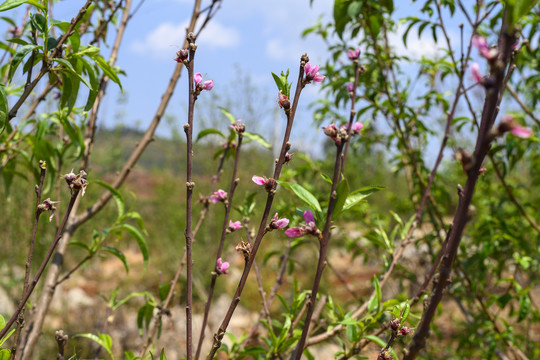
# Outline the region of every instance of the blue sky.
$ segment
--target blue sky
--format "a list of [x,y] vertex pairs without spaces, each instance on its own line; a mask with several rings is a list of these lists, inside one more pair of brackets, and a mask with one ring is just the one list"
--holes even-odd
[[[273,112],[277,107],[277,92],[270,73],[291,68],[291,79],[295,79],[300,55],[307,52],[312,63],[319,64],[326,59],[326,44],[316,36],[301,38],[300,34],[306,28],[312,26],[321,16],[326,20],[332,16],[333,0],[314,0],[312,6],[308,0],[223,0],[221,8],[198,39],[195,70],[202,73],[205,79],[213,79],[215,86],[211,94],[203,94],[204,98],[218,94],[242,97],[242,92],[235,88],[235,94],[230,94],[231,84],[248,75],[254,84],[262,90],[268,100],[268,112],[258,120],[257,131],[270,132],[276,117]],[[186,26],[192,10],[192,0],[146,0],[128,26],[117,63],[128,75],[121,79],[125,92],[122,99],[117,86],[109,86],[109,95],[103,105],[99,125],[113,127],[121,123],[142,128],[150,122],[175,65],[173,58],[183,41]],[[309,85],[303,92],[297,117],[296,131],[302,132],[293,146],[311,150],[314,155],[318,151],[313,145],[320,136],[321,132],[302,130],[313,124],[308,104],[318,98],[320,85]],[[407,50],[401,42],[402,28],[389,41],[401,52],[418,59],[421,55],[433,56],[437,50],[437,45],[430,38],[417,39],[414,35],[409,37]],[[187,98],[186,79],[183,75],[166,113],[178,119],[176,128],[180,129],[185,120]],[[69,21],[85,1],[81,0],[65,0],[58,3],[54,11],[55,18]],[[404,7],[396,12],[401,16],[405,13],[414,13],[414,8],[409,1],[398,2]],[[169,125],[162,123],[158,129],[158,135],[168,135],[171,130]],[[242,119],[243,114],[234,114]],[[246,123],[249,132],[251,123]],[[134,7],[140,1],[134,0]],[[203,1],[203,9],[208,1]]]

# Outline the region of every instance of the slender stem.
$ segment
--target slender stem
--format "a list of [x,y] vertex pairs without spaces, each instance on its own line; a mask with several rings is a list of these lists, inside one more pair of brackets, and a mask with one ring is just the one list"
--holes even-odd
[[[215,354],[220,347],[224,335],[236,308],[238,304],[258,249],[263,238],[266,233],[267,222],[275,194],[275,187],[269,190],[265,207],[260,223],[258,232],[251,249],[249,256],[246,261],[245,267],[230,305],[217,333],[214,335],[214,339],[212,347],[207,357],[207,360],[212,360]],[[285,156],[291,145],[289,141],[295,114],[301,92],[304,86],[303,82],[304,68],[305,64],[309,61],[307,55],[302,55],[295,94],[290,111],[286,112],[287,118],[287,124],[279,157],[276,163],[273,179],[279,179],[282,167],[285,161]]]
[[189,52],[189,60],[187,64],[188,76],[188,96],[189,100],[188,109],[188,123],[183,127],[186,134],[187,167],[186,176],[186,226],[185,233],[186,247],[187,271],[186,276],[187,280],[186,289],[186,342],[187,346],[186,351],[186,356],[187,360],[191,360],[193,355],[192,322],[192,273],[193,269],[192,250],[192,197],[195,184],[192,180],[193,146],[192,142],[193,126],[194,106],[196,99],[194,91],[194,58],[196,49],[194,33],[189,33],[187,36]]
[[[352,126],[353,122],[356,115],[355,105],[356,101],[356,95],[359,78],[360,71],[359,64],[359,60],[357,59],[353,62],[354,68],[354,72],[355,76],[351,98],[351,106],[349,120],[347,127],[348,140],[351,136]],[[341,169],[340,171],[343,175],[345,166],[349,145],[350,141],[346,141],[343,153],[343,159],[341,163]]]
[[0,339],[4,337],[9,329],[17,318],[19,314],[22,310],[33,291],[39,280],[43,272],[51,257],[58,242],[62,236],[67,220],[70,214],[76,199],[79,191],[74,191],[71,197],[70,203],[69,203],[61,225],[58,229],[54,239],[49,248],[41,265],[33,279],[31,283],[29,283],[24,295],[20,301],[17,308],[15,312],[5,326],[0,332]]
[[489,134],[494,121],[494,115],[497,111],[497,107],[501,93],[501,88],[504,87],[505,73],[510,57],[511,47],[514,42],[514,35],[508,33],[508,26],[505,17],[502,24],[499,40],[497,65],[492,68],[494,87],[486,90],[486,94],[480,127],[476,142],[473,165],[467,173],[467,181],[461,194],[458,206],[454,218],[452,231],[449,238],[446,254],[443,258],[438,277],[428,305],[423,314],[412,341],[404,352],[404,360],[410,360],[415,359],[421,349],[425,346],[425,342],[429,332],[429,327],[434,316],[438,305],[441,301],[444,290],[448,285],[453,263],[456,256],[464,229],[469,219],[469,207],[472,200],[481,165],[491,146],[492,138]]
[[320,239],[319,257],[315,276],[312,288],[311,293],[307,299],[307,312],[304,324],[303,332],[294,352],[291,355],[290,359],[300,360],[302,355],[308,334],[314,309],[314,303],[315,303],[322,276],[323,271],[326,264],[326,258],[328,253],[331,234],[332,217],[337,197],[337,186],[339,182],[341,163],[343,159],[343,144],[337,144],[336,154],[332,184],[329,200],[325,226]]
[[197,348],[195,356],[195,360],[198,360],[201,352],[209,315],[217,278],[219,274],[217,267],[217,259],[221,258],[226,235],[228,232],[230,214],[232,207],[232,202],[235,190],[238,184],[239,180],[236,176],[237,176],[240,153],[243,138],[243,134],[239,130],[238,135],[238,142],[232,176],[229,191],[225,205],[225,212],[219,245],[216,257],[216,266],[212,274],[212,278],[207,300],[205,306],[202,325]]
[[[46,163],[40,160],[40,181],[35,190],[36,194],[36,201],[34,221],[29,249],[28,257],[25,266],[25,277],[22,297],[28,291],[31,268],[37,230],[39,219],[43,211],[39,208],[40,207],[44,181],[46,173]],[[17,350],[18,339],[24,322],[24,307],[21,311],[17,320],[17,328],[14,337],[10,359],[13,359]]]

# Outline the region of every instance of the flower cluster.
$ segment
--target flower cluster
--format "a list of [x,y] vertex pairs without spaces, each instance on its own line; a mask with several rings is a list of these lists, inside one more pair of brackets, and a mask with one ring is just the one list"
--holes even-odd
[[[333,123],[329,125],[322,127],[325,134],[329,137],[337,144],[341,144],[345,142],[348,138],[348,129],[346,125],[341,126],[339,129]],[[357,135],[364,126],[359,122],[355,122],[357,123],[352,124],[350,135],[353,136]]]
[[88,184],[87,179],[86,181],[87,174],[83,169],[77,174],[73,173],[73,168],[71,172],[62,176],[65,180],[71,190],[72,196],[82,190],[82,196],[84,196],[86,188]]
[[177,57],[173,60],[179,63],[183,63],[186,64],[188,59],[189,54],[189,50],[187,49],[181,49],[176,53]]
[[306,223],[300,226],[287,229],[285,233],[288,237],[293,238],[301,237],[305,235],[311,235],[315,236],[319,238],[321,234],[315,223],[315,220],[313,214],[310,210],[306,210],[303,214],[304,219]]
[[51,222],[54,216],[57,209],[54,204],[58,203],[58,201],[53,201],[52,202],[50,198],[45,199],[42,203],[38,205],[38,211],[41,212],[47,211],[51,211],[51,214],[49,218],[49,222]]
[[222,257],[218,258],[216,262],[216,266],[215,270],[218,275],[224,274],[222,275],[228,275],[227,269],[228,269],[230,265],[229,262],[222,262]]
[[240,119],[236,120],[235,124],[231,125],[230,124],[230,128],[237,132],[238,133],[243,133],[245,130],[245,125],[241,123],[242,121],[243,120]]
[[274,191],[277,185],[276,179],[257,176],[252,176],[252,181],[256,184],[262,186],[264,186],[265,190],[268,192]]
[[228,194],[224,190],[220,189],[219,190],[215,192],[210,196],[210,200],[212,203],[225,202],[227,199]]
[[201,73],[197,72],[194,76],[195,87],[195,91],[194,89],[196,95],[200,94],[202,90],[210,91],[213,87],[213,82],[212,80],[208,80],[203,82],[203,79]]
[[325,78],[325,76],[318,73],[319,69],[319,65],[312,65],[309,61],[305,66],[305,83],[307,84],[312,82],[310,81],[318,82],[322,82]]

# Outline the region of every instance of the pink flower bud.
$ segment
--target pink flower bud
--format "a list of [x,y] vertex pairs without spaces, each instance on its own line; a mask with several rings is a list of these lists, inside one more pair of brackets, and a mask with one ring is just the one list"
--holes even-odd
[[357,49],[353,50],[349,49],[348,52],[348,58],[352,60],[355,60],[359,58],[360,53],[360,49]]
[[227,269],[228,269],[230,265],[229,262],[222,262],[222,258],[218,258],[216,262],[216,272],[219,274],[227,275],[228,274]]
[[219,189],[219,190],[213,193],[210,197],[210,201],[213,203],[224,202],[226,199],[227,201],[227,192],[221,189]]
[[533,133],[531,129],[519,126],[513,117],[509,115],[501,116],[501,121],[498,127],[499,134],[502,134],[509,131],[515,136],[522,138],[529,138]]
[[253,176],[252,179],[253,182],[258,185],[265,185],[267,180],[263,177],[255,176]]
[[281,229],[286,227],[289,223],[289,219],[285,218],[278,218],[278,213],[275,213],[274,217],[273,218],[270,223],[270,228],[273,229]]
[[483,77],[480,71],[479,64],[475,62],[476,63],[472,63],[470,67],[471,75],[472,79],[476,82],[482,84],[483,80]]
[[346,88],[348,92],[353,92],[354,88],[354,84],[353,83],[349,83],[347,86],[347,88]]
[[303,236],[307,233],[306,232],[303,228],[299,227],[292,227],[294,228],[290,228],[285,231],[285,235],[291,238],[294,238]]
[[306,210],[303,214],[304,219],[306,223],[315,222],[313,214],[310,210]]
[[213,82],[212,80],[202,81],[203,79],[201,73],[200,74],[199,72],[194,74],[195,91],[197,95],[198,94],[203,90],[205,90],[210,91],[213,87]]
[[282,90],[279,91],[278,100],[279,107],[282,108],[286,111],[288,111],[290,108],[290,101],[288,97],[284,94],[282,94]]
[[325,76],[318,73],[319,69],[319,65],[312,65],[309,61],[305,66],[305,79],[306,83],[310,83],[312,81],[318,82],[322,82],[325,78]]
[[229,220],[229,229],[228,227],[229,232],[232,232],[242,228],[243,227],[240,221],[233,222],[232,220]]

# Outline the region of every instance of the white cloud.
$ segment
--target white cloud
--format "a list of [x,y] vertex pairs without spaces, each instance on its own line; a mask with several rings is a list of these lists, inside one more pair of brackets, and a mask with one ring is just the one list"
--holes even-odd
[[[438,32],[438,41],[436,42],[432,39],[431,31],[425,31],[420,38],[417,35],[416,27],[409,32],[407,39],[407,46],[404,45],[402,40],[406,27],[405,25],[401,25],[396,32],[389,34],[389,40],[390,44],[396,51],[398,55],[407,56],[413,60],[417,60],[424,56],[424,57],[429,58],[440,57],[445,53],[441,50],[447,47],[446,43],[443,39],[443,35]],[[453,48],[456,44],[452,43]]]
[[[144,39],[131,43],[131,50],[137,53],[146,54],[152,54],[158,57],[170,57],[171,47],[182,45],[188,23],[185,21],[179,24],[175,24],[167,22],[161,24],[149,33]],[[233,27],[227,27],[214,20],[207,24],[197,41],[198,45],[203,45],[209,48],[219,48],[236,47],[240,42],[240,34],[238,30]]]

